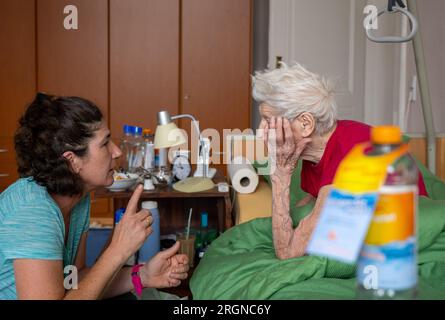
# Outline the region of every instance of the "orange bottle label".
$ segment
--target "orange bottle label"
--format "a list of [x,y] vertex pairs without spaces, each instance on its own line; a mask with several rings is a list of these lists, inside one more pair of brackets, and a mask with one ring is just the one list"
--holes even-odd
[[384,245],[393,242],[401,242],[406,240],[415,235],[415,214],[417,186],[392,186],[381,188],[379,199],[377,205],[365,242],[368,245]]

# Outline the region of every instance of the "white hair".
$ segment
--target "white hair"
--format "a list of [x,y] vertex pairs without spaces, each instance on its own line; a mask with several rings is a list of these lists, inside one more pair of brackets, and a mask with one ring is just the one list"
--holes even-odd
[[298,63],[288,66],[284,63],[281,63],[281,67],[276,69],[257,72],[252,78],[253,86],[253,98],[260,103],[265,103],[271,107],[277,109],[281,116],[292,120],[304,112],[308,112],[313,115],[316,121],[315,128],[315,133],[322,135],[330,131],[336,122],[337,114],[337,105],[334,96],[334,90],[332,82],[326,78],[310,72],[304,67]]

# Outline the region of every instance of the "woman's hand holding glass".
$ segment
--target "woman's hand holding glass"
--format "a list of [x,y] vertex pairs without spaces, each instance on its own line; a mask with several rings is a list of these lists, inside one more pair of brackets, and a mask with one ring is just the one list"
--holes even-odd
[[177,254],[181,244],[177,242],[172,247],[158,253],[143,266],[140,271],[141,280],[144,287],[163,288],[179,286],[182,280],[187,279],[189,267],[187,254]]

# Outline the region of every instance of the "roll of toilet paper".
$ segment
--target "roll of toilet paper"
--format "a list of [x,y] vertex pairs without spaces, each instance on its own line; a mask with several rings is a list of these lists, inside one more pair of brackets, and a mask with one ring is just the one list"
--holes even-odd
[[243,157],[237,157],[233,159],[232,163],[228,165],[228,172],[231,183],[233,187],[237,192],[245,194],[254,192],[258,185],[259,181],[258,176],[255,170],[247,159]]

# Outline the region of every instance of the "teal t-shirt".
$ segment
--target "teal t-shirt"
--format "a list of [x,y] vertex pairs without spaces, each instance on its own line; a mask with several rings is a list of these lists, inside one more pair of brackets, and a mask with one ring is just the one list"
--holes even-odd
[[17,299],[13,264],[13,260],[21,258],[51,260],[63,260],[63,266],[73,265],[82,234],[88,231],[90,212],[90,197],[86,196],[75,206],[72,212],[68,237],[66,247],[64,243],[65,235],[65,226],[62,214],[59,208],[45,188],[39,185],[31,178],[21,178],[0,194],[0,300]]

